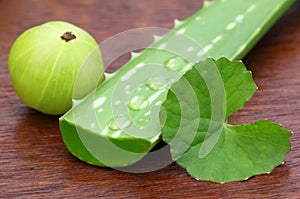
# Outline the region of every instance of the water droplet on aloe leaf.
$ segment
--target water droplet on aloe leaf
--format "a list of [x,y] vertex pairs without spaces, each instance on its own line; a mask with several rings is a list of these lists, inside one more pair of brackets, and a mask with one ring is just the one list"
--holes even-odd
[[178,72],[184,69],[185,67],[188,63],[187,61],[182,58],[178,56],[174,56],[176,57],[172,57],[165,62],[164,65],[167,68],[171,70],[178,71]]
[[167,80],[160,76],[155,76],[148,78],[145,82],[145,84],[152,90],[156,91],[167,87],[168,83]]
[[108,127],[112,130],[118,130],[126,128],[130,126],[132,122],[127,118],[123,116],[118,116],[118,117],[111,119],[109,123],[108,122]]
[[129,100],[128,107],[133,110],[140,110],[148,107],[149,103],[149,102],[142,97],[140,96],[135,96],[133,97]]

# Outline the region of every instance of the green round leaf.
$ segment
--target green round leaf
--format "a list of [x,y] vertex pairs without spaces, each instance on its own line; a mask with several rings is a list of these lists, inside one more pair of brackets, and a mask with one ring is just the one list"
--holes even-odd
[[[190,93],[178,92],[185,89],[186,84],[182,84],[180,80],[172,86],[163,105],[165,124],[162,130],[163,139],[171,146],[171,153],[172,157],[178,164],[184,168],[195,178],[201,180],[208,180],[221,183],[225,182],[243,180],[255,175],[269,172],[284,161],[284,156],[290,149],[290,145],[289,138],[291,134],[279,125],[266,121],[259,121],[252,124],[238,126],[234,126],[227,124],[228,117],[236,111],[243,107],[256,91],[256,86],[252,79],[251,73],[247,71],[242,62],[234,61],[232,62],[223,57],[217,61],[210,59],[198,63],[181,78],[188,82],[193,89]],[[199,111],[198,120],[198,128],[194,129],[188,127],[193,126],[196,119],[187,118],[188,114],[183,114],[186,109]],[[190,99],[192,95],[196,95],[198,100],[197,107]],[[216,86],[215,82],[219,82],[220,77],[222,81],[220,85]],[[217,72],[212,73],[212,68],[216,68]],[[213,114],[218,116],[213,118]],[[220,108],[215,109],[216,106]]]

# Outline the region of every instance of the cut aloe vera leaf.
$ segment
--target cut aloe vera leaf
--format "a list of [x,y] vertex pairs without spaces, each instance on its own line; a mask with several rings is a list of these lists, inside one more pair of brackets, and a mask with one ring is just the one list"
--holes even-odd
[[160,139],[159,107],[165,99],[168,87],[188,70],[193,64],[210,56],[216,59],[224,56],[231,60],[242,58],[255,44],[294,1],[290,0],[267,0],[261,1],[251,0],[247,1],[235,0],[217,0],[212,2],[206,2],[203,8],[191,17],[183,21],[176,20],[174,30],[157,40],[150,47],[138,54],[134,54],[130,61],[81,102],[60,118],[60,126],[65,144],[70,152],[80,159],[88,163],[100,166],[119,167],[129,165],[138,161],[146,155]]

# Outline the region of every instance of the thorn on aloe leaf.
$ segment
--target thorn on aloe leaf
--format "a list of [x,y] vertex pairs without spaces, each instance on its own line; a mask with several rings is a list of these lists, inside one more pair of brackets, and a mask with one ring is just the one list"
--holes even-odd
[[159,41],[162,37],[163,36],[153,35],[154,41],[155,42]]
[[131,59],[135,59],[140,53],[132,52],[131,53]]
[[[205,8],[209,6],[215,2],[211,1],[205,0],[203,4],[203,8]],[[225,0],[221,1],[223,2]]]
[[180,26],[180,25],[184,23],[185,22],[178,19],[175,19],[174,22],[174,27],[176,28]]

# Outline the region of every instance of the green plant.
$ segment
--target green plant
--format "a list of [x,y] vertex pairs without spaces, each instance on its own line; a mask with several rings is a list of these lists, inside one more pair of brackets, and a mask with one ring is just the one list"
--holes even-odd
[[[131,165],[142,158],[161,140],[161,125],[157,118],[159,114],[161,104],[166,100],[169,87],[198,62],[207,58],[211,57],[217,60],[222,57],[232,60],[242,58],[294,1],[288,0],[243,1],[237,0],[217,0],[213,2],[206,2],[203,8],[191,17],[183,21],[176,20],[174,30],[160,38],[156,37],[155,41],[151,46],[140,53],[133,55],[130,61],[82,101],[74,107],[60,119],[60,126],[65,144],[70,152],[80,159],[90,164],[101,166],[118,167]],[[218,182],[229,181],[232,179],[218,179],[208,178]],[[120,94],[123,98],[118,97]]]
[[[236,61],[230,61],[224,58],[218,60],[208,59],[198,63],[170,88],[167,96],[167,100],[163,103],[162,107],[165,124],[162,130],[162,136],[164,141],[170,145],[172,158],[175,161],[181,166],[187,170],[190,175],[197,179],[206,180],[222,183],[240,180],[246,180],[254,175],[269,173],[277,166],[284,162],[284,156],[288,153],[291,148],[289,140],[291,133],[287,131],[279,125],[265,120],[261,121],[257,121],[251,124],[235,125],[228,124],[228,119],[230,115],[242,108],[255,92],[257,87],[253,81],[251,73],[247,71],[242,62]],[[217,69],[217,73],[213,71]],[[222,85],[217,82],[220,81]]]

